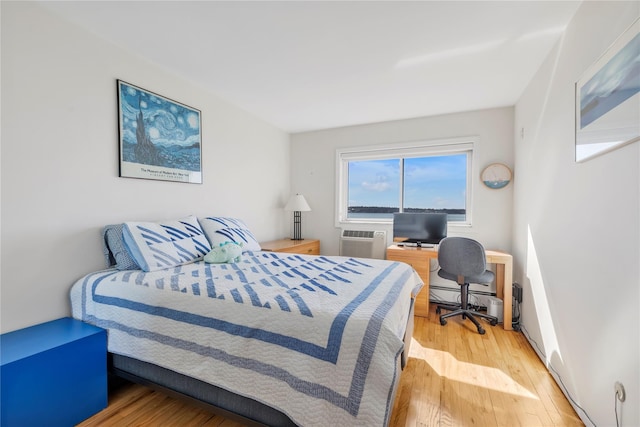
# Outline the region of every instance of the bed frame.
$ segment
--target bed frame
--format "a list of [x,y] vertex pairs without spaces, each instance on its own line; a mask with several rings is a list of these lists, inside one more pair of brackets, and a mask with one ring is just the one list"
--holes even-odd
[[[296,425],[287,415],[258,401],[231,392],[227,390],[196,379],[156,365],[125,356],[109,353],[109,372],[121,378],[137,383],[154,388],[172,396],[191,401],[227,418],[240,422],[249,426],[291,427]],[[401,369],[406,366],[414,325],[414,300],[412,299],[408,321],[404,339],[405,347],[400,359]]]

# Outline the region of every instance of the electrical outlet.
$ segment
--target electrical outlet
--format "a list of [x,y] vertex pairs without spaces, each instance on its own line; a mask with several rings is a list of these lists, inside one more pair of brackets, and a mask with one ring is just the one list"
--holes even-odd
[[624,387],[621,382],[616,382],[614,386],[615,394],[616,398],[621,402],[624,402],[626,398],[626,395]]

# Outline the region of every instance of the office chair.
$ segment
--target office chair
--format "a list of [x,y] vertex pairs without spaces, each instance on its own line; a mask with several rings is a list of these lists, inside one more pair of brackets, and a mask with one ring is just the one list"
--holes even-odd
[[484,248],[480,243],[472,239],[460,237],[449,237],[442,240],[439,245],[438,260],[440,265],[439,276],[446,279],[456,281],[461,287],[461,305],[443,304],[437,306],[436,313],[440,314],[442,309],[451,310],[451,312],[440,316],[440,322],[443,327],[447,323],[446,318],[462,315],[463,319],[469,318],[476,326],[479,334],[486,334],[476,317],[487,318],[492,326],[497,325],[498,318],[468,308],[469,283],[474,283],[486,285],[494,280],[495,275],[492,271],[486,270],[486,257]]

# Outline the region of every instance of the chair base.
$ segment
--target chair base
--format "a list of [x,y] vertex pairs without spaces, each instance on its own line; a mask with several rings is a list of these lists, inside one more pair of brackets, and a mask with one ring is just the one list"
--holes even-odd
[[461,315],[463,319],[469,318],[475,325],[479,334],[483,335],[486,332],[479,322],[476,317],[484,318],[490,321],[491,326],[497,325],[498,319],[494,316],[472,310],[458,306],[448,305],[438,305],[435,313],[440,314],[442,309],[449,310],[454,310],[449,313],[440,316],[440,322],[443,327],[447,323],[446,318],[453,317]]

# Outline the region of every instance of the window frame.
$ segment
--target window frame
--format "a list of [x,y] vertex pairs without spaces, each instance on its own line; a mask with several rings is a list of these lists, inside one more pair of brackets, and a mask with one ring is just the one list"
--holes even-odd
[[[348,161],[358,161],[413,158],[440,155],[467,154],[467,188],[465,196],[466,214],[466,221],[448,221],[449,226],[457,226],[470,227],[472,223],[472,205],[474,189],[474,166],[476,162],[478,140],[477,136],[442,139],[413,141],[409,142],[393,143],[369,146],[361,146],[336,149],[336,178],[335,223],[336,227],[354,224],[383,224],[390,225],[393,220],[384,218],[376,219],[348,219],[347,215],[348,203]],[[403,177],[400,177],[400,185],[404,186]]]

